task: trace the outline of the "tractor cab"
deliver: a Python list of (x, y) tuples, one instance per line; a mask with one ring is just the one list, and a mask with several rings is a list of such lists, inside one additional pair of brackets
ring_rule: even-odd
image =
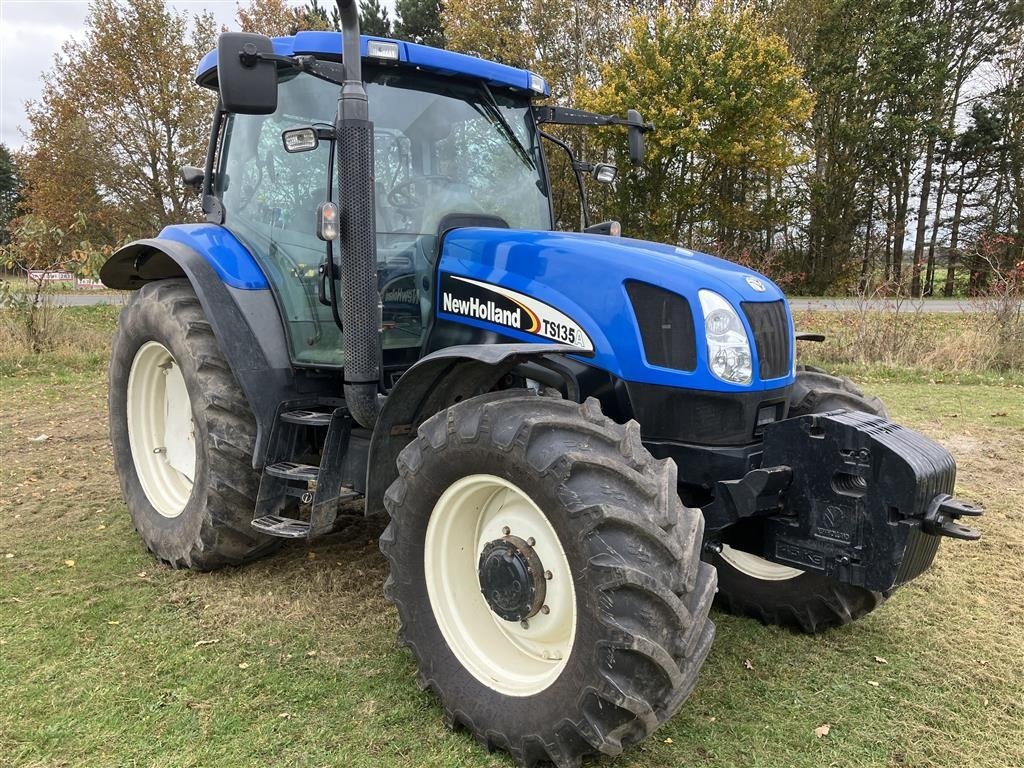
[[(476, 60), (411, 44), (365, 39), (373, 51), (399, 55), (399, 61), (367, 58), (362, 71), (373, 129), (377, 260), (383, 315), (383, 352), (386, 364), (406, 365), (416, 360), (429, 322), (439, 241), (444, 232), (457, 227), (476, 226), (530, 230), (551, 230), (552, 214), (539, 131), (531, 100), (547, 89), (537, 76), (496, 65), (492, 78), (471, 77), (416, 63), (426, 50), (453, 59)], [(330, 64), (341, 47), (340, 34), (302, 33), (275, 41), (275, 50), (292, 54), (312, 50), (318, 64), (307, 71), (283, 66), (278, 73), (276, 107), (268, 115), (219, 111), (213, 142), (217, 149), (206, 207), (211, 219), (227, 228), (253, 255), (268, 278), (286, 322), (290, 352), (294, 364), (329, 368), (344, 366), (342, 331), (333, 320), (324, 243), (317, 228), (318, 210), (330, 197), (335, 148), (329, 134), (343, 81), (343, 70)], [(209, 57), (199, 67), (198, 80), (205, 86), (217, 88), (217, 72)]]

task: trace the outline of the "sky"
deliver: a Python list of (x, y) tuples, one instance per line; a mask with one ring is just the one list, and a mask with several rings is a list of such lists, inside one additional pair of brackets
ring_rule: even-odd
[[(37, 98), (41, 90), (44, 75), (52, 66), (55, 56), (68, 38), (83, 37), (83, 27), (88, 7), (88, 0), (0, 0), (0, 142), (12, 149), (19, 149), (26, 143), (22, 131), (27, 129), (24, 106), (27, 100)], [(218, 0), (203, 2), (195, 0), (172, 0), (167, 4), (181, 11), (211, 10), (218, 24), (235, 27), (236, 0)], [(393, 9), (393, 0), (384, 3)], [(288, 2), (300, 6), (302, 2)]]

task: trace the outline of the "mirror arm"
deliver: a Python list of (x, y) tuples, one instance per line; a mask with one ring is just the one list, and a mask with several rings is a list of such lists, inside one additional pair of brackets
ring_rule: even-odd
[(546, 139), (560, 148), (565, 152), (568, 158), (575, 177), (581, 200), (582, 230), (590, 226), (590, 219), (589, 202), (581, 170), (581, 164), (577, 160), (572, 149), (568, 144), (538, 128), (538, 133), (540, 137)]
[(618, 126), (638, 128), (645, 133), (655, 130), (655, 124), (641, 120), (633, 120), (610, 115), (604, 115), (567, 107), (544, 106), (533, 108), (536, 121), (540, 124), (575, 125), (598, 127), (603, 126)]

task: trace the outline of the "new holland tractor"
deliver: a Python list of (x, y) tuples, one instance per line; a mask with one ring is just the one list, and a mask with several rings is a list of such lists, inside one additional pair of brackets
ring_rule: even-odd
[(205, 168), (183, 168), (183, 180), (200, 194), (206, 223), (176, 225), (119, 249), (101, 270), (106, 286), (136, 291), (120, 317), (109, 372), (110, 429), (117, 471), (133, 524), (153, 556), (171, 567), (204, 570), (245, 563), (273, 551), (283, 540), (323, 537), (357, 513), (389, 521), (379, 545), (391, 568), (383, 591), (398, 610), (400, 640), (414, 655), (421, 685), (435, 692), (449, 724), (465, 726), (486, 747), (505, 749), (521, 764), (577, 765), (586, 754), (617, 754), (671, 718), (691, 692), (713, 640), (712, 601), (735, 613), (812, 632), (854, 621), (930, 566), (942, 537), (977, 539), (958, 519), (981, 511), (952, 497), (956, 464), (944, 448), (889, 420), (882, 404), (841, 379), (795, 364), (797, 338), (786, 298), (770, 280), (740, 266), (679, 247), (624, 238), (614, 222), (554, 232), (545, 141), (569, 156), (586, 210), (585, 175), (608, 182), (616, 168), (585, 163), (546, 129), (552, 125), (623, 126), (634, 162), (642, 162), (647, 125), (636, 111), (620, 118), (538, 103), (549, 89), (536, 73), (416, 44), (360, 35), (355, 1), (339, 0), (343, 32), (302, 32), (282, 39), (227, 32), (197, 67), (197, 85), (218, 92)]

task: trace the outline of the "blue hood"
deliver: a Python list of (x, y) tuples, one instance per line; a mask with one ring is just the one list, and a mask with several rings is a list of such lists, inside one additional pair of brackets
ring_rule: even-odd
[[(454, 230), (445, 237), (440, 257), (437, 305), (439, 318), (488, 329), (522, 340), (545, 341), (552, 338), (509, 329), (500, 315), (475, 317), (446, 310), (441, 289), (446, 279), (463, 278), (531, 298), (553, 309), (555, 318), (563, 314), (571, 335), (574, 325), (583, 330), (594, 353), (588, 362), (628, 381), (716, 391), (745, 391), (778, 388), (792, 383), (792, 375), (760, 381), (754, 336), (740, 303), (782, 301), (792, 337), (792, 321), (783, 292), (765, 276), (723, 259), (677, 247), (633, 239), (562, 232), (469, 228)], [(688, 372), (653, 366), (646, 361), (636, 319), (625, 287), (627, 280), (651, 284), (686, 298), (696, 323), (698, 368)], [(748, 386), (722, 382), (709, 373), (698, 290), (714, 290), (732, 304), (747, 327), (754, 357), (755, 378)]]

